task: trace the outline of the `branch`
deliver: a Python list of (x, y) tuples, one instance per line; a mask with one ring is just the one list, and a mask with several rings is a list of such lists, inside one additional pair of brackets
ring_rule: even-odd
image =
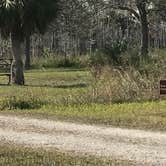
[(120, 6), (119, 9), (122, 10), (126, 10), (133, 14), (138, 20), (140, 19), (140, 15), (133, 9), (128, 7), (124, 7)]
[(125, 6), (120, 6), (114, 7), (116, 6), (111, 6), (111, 8), (116, 9), (124, 10), (128, 11), (134, 15), (138, 20), (140, 20), (140, 16), (139, 13), (136, 13), (138, 12), (133, 9), (129, 7)]

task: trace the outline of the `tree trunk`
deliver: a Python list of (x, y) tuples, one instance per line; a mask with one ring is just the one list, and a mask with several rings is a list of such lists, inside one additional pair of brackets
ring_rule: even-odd
[(141, 55), (146, 58), (148, 56), (149, 48), (149, 30), (148, 21), (146, 9), (146, 2), (144, 1), (139, 2), (141, 1), (137, 2), (137, 7), (139, 11), (140, 15), (141, 26), (142, 32), (141, 47)]
[(30, 36), (28, 36), (26, 37), (25, 46), (26, 47), (25, 50), (26, 57), (25, 64), (25, 68), (28, 69), (30, 68), (31, 63), (30, 59), (31, 61), (30, 56)]
[(12, 42), (13, 59), (14, 59), (12, 66), (13, 64), (13, 74), (12, 79), (13, 77), (13, 83), (17, 85), (24, 85), (24, 68), (22, 56), (23, 54), (22, 46), (21, 48), (23, 42), (15, 37), (16, 36), (12, 35), (11, 39), (12, 41)]

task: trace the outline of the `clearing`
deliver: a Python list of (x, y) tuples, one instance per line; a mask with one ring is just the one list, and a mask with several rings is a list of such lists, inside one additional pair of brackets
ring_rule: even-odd
[[(45, 69), (41, 70), (30, 70), (26, 72), (26, 86), (22, 87), (14, 86), (0, 86), (0, 112), (4, 114), (7, 113), (38, 116), (46, 118), (48, 117), (55, 120), (86, 123), (91, 124), (101, 124), (114, 126), (116, 127), (142, 129), (149, 130), (162, 131), (166, 132), (166, 100), (158, 101), (129, 103), (115, 104), (103, 103), (99, 103), (95, 101), (91, 101), (92, 94), (91, 93), (92, 89), (91, 84), (92, 80), (91, 75), (88, 70), (74, 69)], [(0, 78), (0, 83), (5, 83), (8, 81), (3, 77)]]
[[(56, 165), (65, 165), (63, 166), (76, 165), (114, 166), (149, 165), (166, 165), (166, 100), (158, 101), (115, 104), (91, 102), (92, 78), (88, 70), (64, 69), (43, 69), (41, 70), (30, 70), (26, 72), (26, 86), (21, 87), (17, 86), (9, 86), (1, 85), (0, 92), (0, 165), (23, 166), (27, 166), (27, 163), (32, 166), (45, 165), (51, 166)], [(8, 81), (2, 76), (0, 83), (4, 84)]]

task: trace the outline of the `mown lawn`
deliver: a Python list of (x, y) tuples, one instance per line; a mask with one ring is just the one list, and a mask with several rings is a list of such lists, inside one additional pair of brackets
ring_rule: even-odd
[[(22, 87), (16, 86), (4, 86), (4, 85), (0, 87), (0, 103), (1, 113), (16, 113), (28, 116), (33, 116), (45, 118), (46, 117), (53, 119), (78, 122), (85, 123), (98, 124), (111, 125), (113, 126), (153, 130), (166, 131), (166, 100), (158, 101), (147, 102), (133, 103), (113, 104), (105, 103), (96, 103), (90, 99), (89, 88), (90, 90), (92, 79), (90, 74), (87, 70), (65, 69), (51, 69), (47, 70), (43, 69), (44, 70), (31, 70), (26, 72), (26, 86)], [(0, 78), (0, 82), (5, 83), (5, 77)]]

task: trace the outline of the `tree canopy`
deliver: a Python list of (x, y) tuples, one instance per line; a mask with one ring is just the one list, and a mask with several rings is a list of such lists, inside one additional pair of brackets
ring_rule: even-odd
[(43, 33), (46, 29), (49, 23), (54, 19), (55, 19), (58, 9), (58, 5), (57, 0), (1, 0), (0, 3), (0, 26), (1, 34), (5, 37), (7, 37), (12, 33), (16, 34), (16, 37), (23, 40), (26, 35), (27, 34), (31, 34), (37, 31), (41, 33)]

